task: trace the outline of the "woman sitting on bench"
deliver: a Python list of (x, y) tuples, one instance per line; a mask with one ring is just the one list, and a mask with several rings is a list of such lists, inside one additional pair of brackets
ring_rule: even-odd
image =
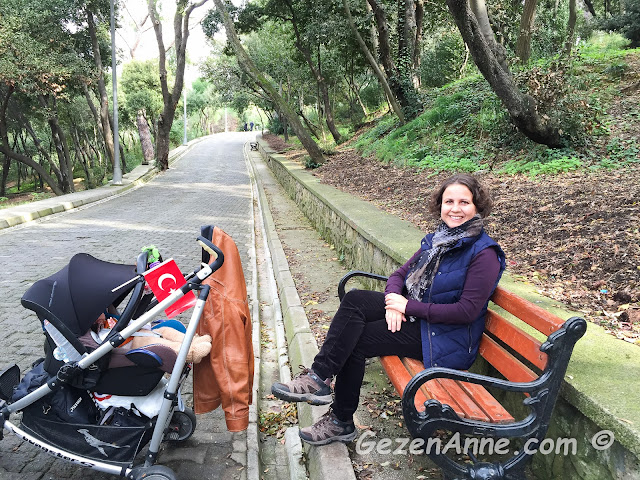
[(365, 290), (354, 290), (347, 293), (333, 319), (325, 340), (310, 369), (305, 369), (287, 384), (275, 383), (271, 392), (279, 399), (320, 405), (332, 403), (331, 380), (335, 376), (335, 398), (330, 410), (315, 424), (300, 430), (300, 437), (309, 444), (322, 445), (337, 441), (348, 442), (356, 437), (353, 415), (358, 405), (366, 358), (391, 355), (422, 359), (426, 367), (469, 368), (475, 359), (485, 324), (485, 316), (489, 300), (505, 267), (504, 251), (483, 230), (483, 220), (490, 212), (492, 204), (491, 198), (475, 177), (465, 174), (457, 174), (445, 180), (431, 198), (429, 210), (442, 220), (435, 232), (425, 236), (418, 251), (388, 279), (385, 293)]

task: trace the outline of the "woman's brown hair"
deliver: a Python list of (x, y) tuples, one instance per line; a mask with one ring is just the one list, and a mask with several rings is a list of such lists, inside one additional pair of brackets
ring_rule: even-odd
[(429, 211), (439, 217), (441, 210), (442, 200), (443, 194), (447, 187), (457, 184), (464, 185), (471, 191), (473, 202), (478, 213), (483, 218), (487, 217), (490, 213), (493, 205), (493, 201), (488, 192), (480, 183), (476, 178), (468, 174), (456, 174), (443, 181), (438, 189), (431, 196), (429, 204)]

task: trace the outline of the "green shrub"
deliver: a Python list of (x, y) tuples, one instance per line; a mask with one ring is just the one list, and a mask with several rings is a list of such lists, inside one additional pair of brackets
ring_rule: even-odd
[(312, 160), (312, 159), (309, 155), (305, 155), (303, 158), (303, 162), (306, 168), (309, 169), (315, 169), (319, 167), (321, 165)]
[(454, 28), (448, 28), (437, 32), (435, 32), (426, 39), (421, 60), (420, 71), (421, 82), (423, 87), (440, 87), (460, 77), (461, 59), (465, 59), (465, 50), (464, 43), (458, 30)]
[(512, 174), (525, 174), (532, 177), (542, 174), (557, 174), (579, 169), (583, 166), (583, 162), (575, 156), (573, 152), (569, 150), (557, 150), (541, 147), (534, 152), (534, 158), (528, 161), (518, 160), (512, 160), (506, 163), (499, 171), (499, 173)]
[(473, 173), (479, 170), (487, 169), (487, 165), (479, 163), (482, 159), (479, 157), (458, 157), (442, 155), (435, 155), (427, 154), (419, 161), (412, 164), (422, 170), (431, 170), (434, 172), (430, 176), (436, 175), (444, 171)]
[(635, 139), (625, 140), (618, 138), (611, 138), (607, 145), (606, 149), (609, 159), (614, 165), (618, 165), (630, 163), (640, 162), (640, 147)]
[(600, 30), (595, 30), (586, 42), (580, 46), (581, 55), (586, 58), (597, 59), (609, 58), (612, 54), (621, 56), (624, 55), (624, 49), (628, 47), (631, 42), (618, 33), (605, 32)]
[(609, 65), (604, 69), (603, 73), (604, 73), (613, 79), (621, 79), (624, 75), (629, 69), (629, 65), (625, 62), (621, 61), (615, 61)]
[(631, 1), (629, 2), (625, 2), (625, 12), (602, 20), (599, 22), (599, 26), (605, 30), (612, 30), (618, 32), (630, 41), (630, 46), (633, 48), (640, 46), (640, 2), (636, 1)]

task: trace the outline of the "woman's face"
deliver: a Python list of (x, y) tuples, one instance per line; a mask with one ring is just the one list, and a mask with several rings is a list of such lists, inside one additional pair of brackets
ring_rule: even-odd
[(461, 225), (469, 220), (478, 213), (473, 200), (472, 192), (465, 185), (457, 184), (452, 184), (445, 189), (442, 196), (441, 213), (441, 219), (445, 222), (448, 227), (452, 228)]

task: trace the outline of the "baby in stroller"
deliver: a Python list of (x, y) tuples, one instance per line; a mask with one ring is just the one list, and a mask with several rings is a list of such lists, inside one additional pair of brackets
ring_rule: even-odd
[[(203, 236), (197, 240), (210, 255), (211, 261), (189, 275), (182, 286), (177, 282), (166, 298), (159, 301), (151, 293), (145, 293), (145, 272), (148, 266), (148, 252), (140, 253), (135, 266), (104, 262), (86, 254), (76, 254), (62, 270), (33, 284), (22, 297), (22, 305), (34, 311), (42, 323), (46, 339), (44, 347), (45, 357), (35, 362), (32, 370), (20, 382), (20, 372), (16, 365), (0, 373), (0, 421), (5, 429), (58, 457), (102, 471), (132, 479), (176, 479), (173, 470), (155, 463), (161, 442), (168, 440), (183, 441), (190, 437), (196, 426), (196, 415), (181, 402), (180, 387), (190, 372), (192, 362), (200, 361), (211, 350), (211, 336), (196, 337), (196, 331), (209, 290), (202, 282), (223, 264), (224, 257), (221, 251)], [(199, 293), (188, 326), (173, 320), (149, 327), (156, 316), (195, 291)], [(143, 465), (133, 467), (134, 458), (147, 443), (149, 448)], [(20, 426), (9, 421), (10, 414), (22, 411)], [(121, 313), (116, 309), (126, 300)], [(102, 403), (107, 398), (112, 399), (109, 405)]]

